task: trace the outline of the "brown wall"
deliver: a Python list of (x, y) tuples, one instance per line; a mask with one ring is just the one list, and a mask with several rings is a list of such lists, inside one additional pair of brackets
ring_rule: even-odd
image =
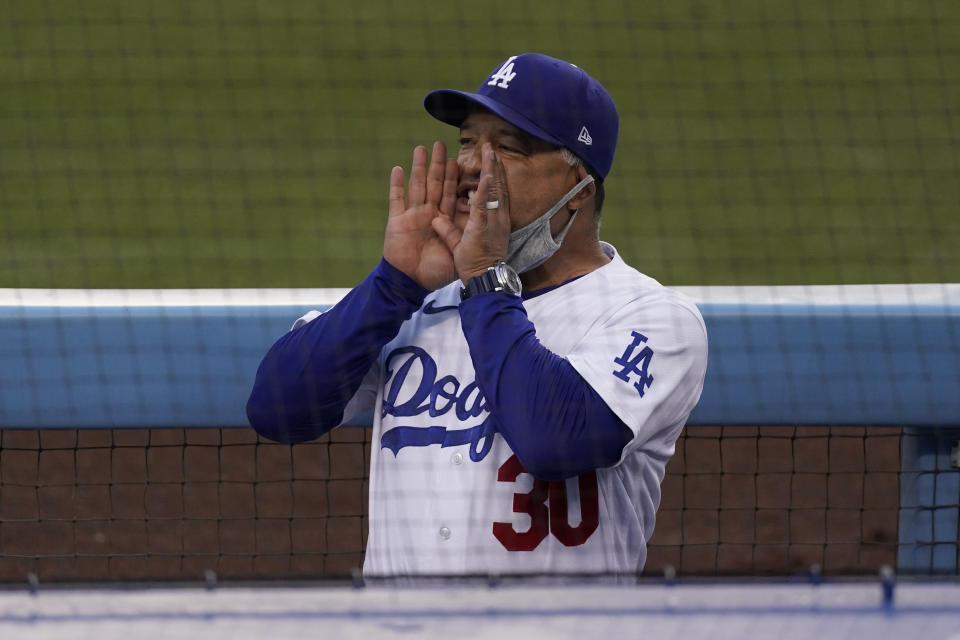
[[(33, 572), (43, 581), (172, 579), (199, 580), (209, 568), (222, 579), (343, 577), (361, 565), (366, 535), (366, 482), (370, 443), (369, 429), (341, 429), (313, 443), (289, 446), (259, 441), (253, 431), (240, 429), (0, 430), (0, 581), (20, 581)], [(688, 427), (668, 468), (658, 523), (650, 548), (647, 571), (659, 574), (667, 564), (686, 574), (790, 573), (817, 563), (826, 573), (872, 571), (884, 564), (895, 564), (896, 556), (900, 430), (896, 429), (822, 428)]]
[(900, 428), (852, 427), (687, 427), (667, 468), (657, 525), (649, 550), (646, 572), (655, 573), (669, 565), (686, 574), (739, 574), (794, 573), (818, 564), (824, 573), (875, 573), (882, 565), (896, 566), (898, 531), (900, 452)]

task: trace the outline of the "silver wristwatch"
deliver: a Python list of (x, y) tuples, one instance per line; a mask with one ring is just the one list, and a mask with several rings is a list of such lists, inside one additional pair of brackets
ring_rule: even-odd
[(465, 300), (476, 294), (493, 291), (497, 292), (502, 291), (519, 296), (522, 290), (522, 286), (518, 273), (508, 264), (501, 260), (490, 267), (485, 273), (473, 277), (468, 280), (465, 287), (461, 291), (461, 300)]

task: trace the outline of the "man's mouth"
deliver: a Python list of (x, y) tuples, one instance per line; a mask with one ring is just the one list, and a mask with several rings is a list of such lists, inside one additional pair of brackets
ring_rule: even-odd
[(462, 191), (460, 196), (457, 200), (456, 207), (458, 212), (469, 213), (471, 207), (476, 197), (477, 191), (476, 189), (470, 189), (468, 190)]

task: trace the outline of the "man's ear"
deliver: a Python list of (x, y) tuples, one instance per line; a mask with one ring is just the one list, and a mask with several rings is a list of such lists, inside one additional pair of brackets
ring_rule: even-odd
[[(591, 182), (580, 190), (566, 205), (570, 210), (579, 209), (591, 202), (596, 194), (596, 186), (595, 182)], [(578, 183), (589, 175), (589, 171), (582, 165), (573, 168), (576, 172), (576, 179)]]

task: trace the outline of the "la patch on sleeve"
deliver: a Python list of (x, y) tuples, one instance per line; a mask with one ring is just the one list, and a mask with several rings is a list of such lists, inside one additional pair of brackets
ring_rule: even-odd
[(622, 355), (614, 359), (614, 363), (622, 369), (612, 371), (613, 375), (624, 382), (631, 383), (641, 397), (644, 397), (646, 389), (650, 388), (654, 379), (653, 375), (649, 373), (650, 363), (654, 355), (654, 351), (646, 345), (647, 337), (636, 331), (632, 331), (632, 341), (626, 347)]

